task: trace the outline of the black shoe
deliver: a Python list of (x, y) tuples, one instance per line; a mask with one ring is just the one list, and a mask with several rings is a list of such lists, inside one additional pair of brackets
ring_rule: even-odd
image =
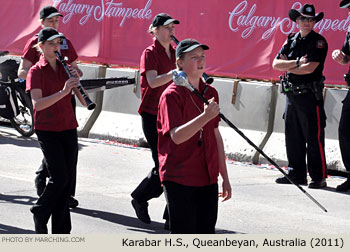
[[(281, 184), (291, 184), (291, 183), (287, 178), (286, 176), (284, 176), (277, 178), (275, 181), (276, 183)], [(301, 179), (290, 177), (290, 178), (295, 184), (302, 185), (307, 185), (307, 179), (305, 178), (306, 179)]]
[(151, 222), (150, 215), (149, 217), (148, 210), (148, 203), (146, 202), (138, 202), (138, 201), (134, 199), (133, 198), (131, 202), (136, 214), (138, 218), (138, 219), (147, 224), (150, 224)]
[(36, 234), (48, 234), (48, 232), (47, 225), (45, 224), (41, 224), (37, 219), (34, 214), (33, 217), (35, 229)]
[(319, 189), (323, 188), (327, 186), (326, 180), (324, 179), (320, 181), (311, 181), (311, 182), (308, 187), (312, 189)]
[(169, 220), (166, 220), (164, 224), (164, 229), (166, 230), (170, 230)]
[(78, 200), (76, 199), (72, 196), (70, 196), (68, 202), (69, 208), (76, 208), (79, 204)]
[(348, 178), (345, 182), (341, 184), (336, 187), (336, 191), (341, 192), (345, 192), (350, 190), (350, 178)]
[(38, 174), (35, 178), (34, 183), (35, 181), (35, 185), (36, 191), (38, 196), (40, 197), (44, 190), (46, 186), (46, 178), (43, 178), (39, 175)]

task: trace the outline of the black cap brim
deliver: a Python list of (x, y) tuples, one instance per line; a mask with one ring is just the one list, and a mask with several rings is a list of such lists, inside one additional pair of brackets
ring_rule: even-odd
[(48, 38), (46, 41), (51, 41), (57, 38), (65, 38), (65, 36), (61, 33), (54, 35)]
[(44, 18), (46, 19), (51, 18), (57, 16), (61, 16), (62, 17), (64, 16), (60, 13), (56, 12), (54, 13), (52, 13), (48, 16)]
[(180, 52), (176, 52), (176, 56), (177, 58), (181, 57), (184, 53), (187, 53), (192, 51), (199, 47), (202, 47), (204, 51), (205, 50), (209, 50), (209, 47), (207, 45), (199, 44), (195, 44), (191, 46), (185, 50), (184, 50)]
[(53, 35), (45, 40), (40, 40), (40, 36), (38, 39), (38, 42), (49, 41), (51, 41), (57, 38), (65, 38), (64, 34), (61, 33)]
[(191, 46), (190, 47), (183, 51), (183, 53), (189, 52), (194, 50), (195, 49), (199, 47), (202, 47), (203, 50), (209, 50), (209, 47), (206, 45), (200, 44), (196, 44)]
[(163, 25), (164, 26), (165, 26), (173, 22), (175, 24), (180, 24), (180, 22), (178, 20), (174, 19), (169, 19), (165, 21)]
[(350, 0), (342, 0), (339, 5), (340, 8), (346, 8), (350, 7)]

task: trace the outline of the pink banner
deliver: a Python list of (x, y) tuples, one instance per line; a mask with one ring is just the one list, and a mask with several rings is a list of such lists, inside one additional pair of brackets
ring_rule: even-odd
[[(81, 60), (85, 61), (134, 67), (138, 67), (140, 56), (144, 48), (150, 44), (152, 39), (147, 30), (154, 16), (162, 11), (181, 21), (176, 27), (176, 36), (179, 40), (190, 37), (209, 45), (210, 49), (207, 53), (207, 73), (220, 76), (272, 80), (276, 80), (281, 73), (272, 69), (271, 65), (273, 60), (289, 33), (298, 31), (297, 25), (288, 18), (288, 11), (292, 8), (297, 9), (309, 1), (279, 0), (134, 0), (23, 0), (9, 1), (1, 0), (0, 14), (2, 18), (0, 25), (2, 33), (0, 37), (0, 50), (6, 50), (20, 55), (27, 40), (40, 30), (39, 11), (44, 5), (55, 5), (64, 16), (61, 20), (60, 29), (73, 43)], [(342, 47), (350, 21), (346, 11), (338, 7), (340, 0), (334, 1), (312, 0), (317, 12), (324, 12), (325, 16), (315, 27), (315, 31), (320, 33), (327, 39), (329, 48), (324, 73), (327, 84), (344, 84), (343, 75), (347, 70), (348, 66), (340, 66), (331, 59), (331, 51)]]

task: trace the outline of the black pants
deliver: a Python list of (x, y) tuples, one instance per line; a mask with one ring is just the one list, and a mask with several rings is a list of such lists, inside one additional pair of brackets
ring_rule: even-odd
[[(48, 166), (45, 158), (43, 158), (42, 161), (42, 163), (39, 168), (36, 172), (36, 173), (40, 178), (44, 180), (49, 177), (49, 174), (47, 166)], [(71, 178), (70, 195), (71, 196), (75, 196), (76, 186), (77, 172), (76, 165), (75, 168), (73, 171)], [(78, 148), (77, 151), (76, 155), (78, 155)]]
[[(39, 167), (39, 168), (36, 172), (37, 175), (43, 180), (44, 180), (49, 177), (49, 175), (47, 167), (47, 163), (44, 156), (42, 163)], [(76, 186), (77, 173), (76, 166), (73, 172), (73, 174), (71, 178), (72, 179), (71, 183), (70, 194), (71, 196), (75, 196)], [(71, 102), (75, 114), (76, 104), (75, 96), (72, 96)], [(76, 155), (78, 155), (78, 148), (77, 151)]]
[[(141, 114), (143, 131), (146, 138), (148, 144), (151, 150), (152, 156), (154, 162), (154, 166), (146, 178), (144, 178), (134, 191), (130, 194), (133, 198), (140, 202), (146, 202), (151, 199), (159, 197), (163, 192), (159, 176), (158, 146), (158, 136), (156, 122), (157, 124), (157, 117), (158, 116), (143, 112)], [(168, 219), (167, 209), (165, 209), (163, 218)]]
[(346, 170), (350, 172), (350, 108), (347, 108), (344, 103), (342, 110), (341, 117), (340, 119), (338, 132), (339, 136), (339, 143), (343, 162), (346, 169)]
[(51, 216), (52, 223), (52, 234), (65, 234), (70, 233), (71, 227), (70, 211), (68, 205), (68, 199), (70, 194), (71, 178), (77, 162), (77, 152), (78, 146), (77, 133), (76, 129), (59, 132), (36, 131), (39, 143), (45, 159), (48, 165), (47, 168), (49, 176), (49, 180), (45, 190), (31, 209), (32, 212), (40, 223), (46, 224)]
[(217, 219), (218, 207), (218, 185), (216, 184), (200, 187), (185, 186), (180, 184), (168, 181), (163, 182), (163, 187), (167, 203), (170, 220), (170, 229), (172, 234), (215, 234), (215, 227)]
[[(288, 161), (288, 165), (291, 169), (290, 174), (291, 178), (306, 179), (307, 169), (313, 181), (319, 181), (326, 178), (327, 172), (324, 148), (324, 141), (325, 135), (324, 131), (326, 118), (322, 102), (316, 102), (312, 93), (309, 94), (304, 94), (297, 97), (299, 103), (295, 104), (287, 97), (286, 109), (284, 117), (285, 121), (285, 132), (286, 148)], [(307, 157), (307, 166), (305, 158), (305, 157)], [(304, 104), (301, 99), (305, 100)]]

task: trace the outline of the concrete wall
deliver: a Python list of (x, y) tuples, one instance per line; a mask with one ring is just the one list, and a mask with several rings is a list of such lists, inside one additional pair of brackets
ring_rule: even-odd
[[(145, 146), (146, 144), (142, 129), (141, 119), (137, 112), (140, 104), (140, 98), (139, 83), (136, 85), (131, 85), (110, 89), (104, 91), (104, 97), (102, 105), (102, 111), (89, 133), (89, 137), (94, 138), (107, 138), (132, 144), (135, 144)], [(130, 69), (107, 69), (106, 74), (106, 78), (115, 77), (138, 77), (139, 73), (138, 71)]]
[[(220, 103), (221, 111), (239, 130), (260, 148), (265, 141), (270, 127), (270, 115), (271, 110), (274, 106), (274, 88), (272, 84), (257, 82), (238, 82), (235, 103), (232, 105), (232, 97), (234, 89), (234, 80), (215, 78), (213, 85), (218, 91)], [(257, 162), (257, 156), (255, 148), (253, 147), (233, 129), (229, 127), (223, 120), (220, 124), (220, 131), (224, 140), (225, 150), (231, 158), (243, 161), (250, 161)]]
[(326, 135), (325, 147), (326, 159), (329, 169), (336, 170), (344, 171), (346, 170), (343, 164), (339, 147), (338, 136), (338, 127), (341, 113), (342, 105), (341, 101), (344, 99), (348, 91), (347, 89), (326, 89), (325, 96), (325, 109), (327, 117), (327, 123), (325, 135)]

